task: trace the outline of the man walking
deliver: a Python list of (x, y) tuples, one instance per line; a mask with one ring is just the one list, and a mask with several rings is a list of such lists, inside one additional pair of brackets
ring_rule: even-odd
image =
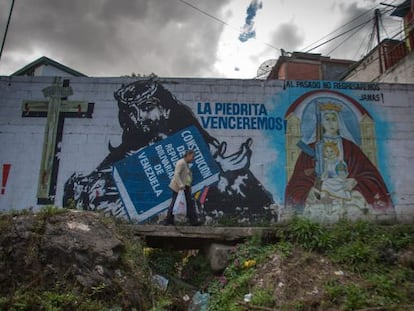
[(183, 158), (177, 161), (173, 177), (169, 185), (172, 191), (172, 200), (170, 205), (168, 211), (167, 217), (164, 223), (166, 225), (173, 225), (174, 223), (173, 207), (177, 197), (179, 190), (184, 190), (186, 200), (187, 210), (187, 216), (191, 225), (196, 226), (201, 224), (198, 222), (194, 204), (191, 195), (192, 173), (189, 165), (193, 160), (195, 154), (193, 150), (187, 150), (184, 154)]

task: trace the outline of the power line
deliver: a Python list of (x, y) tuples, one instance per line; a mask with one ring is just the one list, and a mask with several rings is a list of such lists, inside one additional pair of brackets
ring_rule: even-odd
[(205, 11), (188, 2), (184, 0), (177, 0), (179, 1), (186, 5), (203, 14), (215, 20), (220, 23), (224, 24), (226, 26), (233, 27), (226, 22)]
[(352, 37), (363, 29), (368, 23), (366, 23), (362, 25), (361, 28), (358, 28), (343, 40), (335, 47), (329, 51), (329, 52), (325, 54), (328, 55), (328, 56), (338, 48), (341, 46)]
[[(367, 46), (365, 54), (368, 54), (371, 49), (372, 51), (375, 36), (379, 30), (379, 26), (377, 30), (376, 26), (376, 22), (375, 21), (372, 30), (370, 34), (370, 38)], [(389, 10), (383, 9), (385, 10), (379, 13), (380, 19), (379, 17), (379, 22), (381, 25), (386, 34), (387, 37), (389, 37), (388, 33), (387, 33), (384, 25), (382, 21), (384, 16), (384, 14), (386, 14), (391, 11), (395, 9), (396, 8), (391, 9), (387, 9)], [(380, 4), (389, 6), (392, 4), (386, 4), (381, 2)], [(394, 1), (392, 3), (396, 1), (394, 0)]]
[(357, 25), (338, 35), (325, 41), (318, 45), (304, 52), (307, 53), (308, 53), (330, 42), (350, 32), (363, 25), (365, 25), (370, 22), (373, 18), (370, 18), (370, 19), (362, 23)]
[[(358, 49), (357, 49), (355, 53), (351, 59), (362, 58), (360, 57), (365, 54), (362, 53), (363, 48), (363, 44), (360, 44)], [(370, 42), (369, 42), (372, 38), (372, 33), (368, 32), (367, 32), (364, 37), (362, 41), (360, 41), (366, 43), (367, 41), (369, 46)]]
[[(219, 18), (196, 6), (189, 2), (185, 0), (177, 0), (180, 2), (188, 6), (202, 14), (207, 16), (218, 22), (238, 32), (239, 34), (240, 30), (240, 29), (237, 28)], [(254, 39), (269, 47), (274, 49), (280, 51), (280, 48), (278, 48), (269, 43), (260, 40), (254, 37), (252, 38)]]
[(12, 0), (12, 2), (8, 18), (4, 34), (1, 47), (0, 50), (0, 61), (1, 59), (1, 58), (5, 43), (9, 26), (11, 18), (14, 5), (15, 0)]
[[(302, 51), (306, 51), (307, 50), (314, 45), (328, 37), (343, 28), (344, 28), (360, 18), (365, 15), (369, 13), (378, 7), (381, 4), (378, 4), (373, 7), (369, 9), (361, 14), (352, 19), (346, 23), (337, 28), (321, 38), (310, 44), (302, 49)], [(397, 0), (393, 0), (390, 4), (394, 3)], [(389, 9), (386, 13), (390, 11), (392, 11), (392, 9)]]
[(389, 35), (383, 23), (383, 19), (381, 17), (380, 22), (380, 24), (387, 37), (389, 37)]
[(368, 42), (366, 50), (364, 54), (365, 54), (365, 55), (369, 53), (370, 50), (371, 52), (371, 48), (372, 49), (375, 36), (375, 28), (373, 27), (371, 32), (370, 35), (369, 42)]
[[(360, 55), (359, 54), (363, 47), (363, 44), (361, 44), (359, 48), (355, 54), (353, 58), (354, 60), (356, 57), (360, 58), (364, 55), (368, 54), (368, 53), (372, 48), (376, 31), (375, 30), (375, 24), (371, 32), (370, 33), (369, 31), (362, 42), (369, 42), (366, 44), (366, 48), (364, 53)], [(385, 14), (393, 10), (385, 11), (385, 9), (382, 13), (383, 15), (380, 17), (384, 17), (384, 14)], [(382, 22), (383, 18), (381, 18), (381, 24), (385, 31), (385, 28), (385, 27), (383, 23)], [(391, 3), (391, 4), (396, 1), (397, 0), (393, 0)], [(387, 37), (389, 37), (388, 33), (386, 31)], [(385, 5), (384, 3), (380, 3), (380, 4)], [(369, 37), (368, 40), (365, 38)]]
[(309, 48), (326, 38), (343, 28), (344, 28), (352, 23), (363, 16), (367, 14), (376, 8), (379, 4), (377, 4), (377, 5), (373, 7), (365, 12), (357, 16), (351, 20), (346, 23), (347, 24), (342, 25), (329, 33), (316, 41), (303, 48), (302, 51), (309, 49)]

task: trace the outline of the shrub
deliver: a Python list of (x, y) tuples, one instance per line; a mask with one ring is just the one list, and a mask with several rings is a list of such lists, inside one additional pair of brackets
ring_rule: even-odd
[(285, 239), (293, 242), (298, 244), (307, 250), (325, 251), (330, 249), (335, 245), (335, 241), (330, 233), (327, 228), (306, 218), (301, 218), (297, 217), (288, 226), (283, 233)]

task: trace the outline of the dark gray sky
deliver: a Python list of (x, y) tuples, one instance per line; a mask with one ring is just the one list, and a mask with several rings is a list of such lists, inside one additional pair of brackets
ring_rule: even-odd
[[(119, 76), (134, 72), (144, 74), (155, 73), (161, 76), (189, 77), (228, 77), (243, 78), (254, 77), (261, 62), (279, 56), (279, 47), (289, 51), (300, 50), (356, 16), (362, 14), (380, 2), (376, 0), (317, 0), (313, 1), (293, 0), (265, 0), (255, 19), (256, 38), (243, 43), (238, 40), (239, 30), (243, 25), (250, 0), (186, 0), (214, 16), (227, 22), (231, 26), (225, 26), (177, 0), (16, 0), (5, 48), (0, 64), (0, 74), (10, 74), (39, 57), (45, 55), (90, 76)], [(372, 28), (371, 24), (331, 53), (333, 57), (358, 58), (363, 53)], [(0, 30), (3, 35), (11, 0), (0, 0)], [(391, 37), (400, 26), (398, 19), (384, 18), (384, 23)], [(329, 45), (313, 51), (327, 53), (338, 45), (338, 40)], [(371, 12), (347, 27), (358, 24), (373, 16)], [(385, 2), (397, 4), (402, 1), (388, 0)]]

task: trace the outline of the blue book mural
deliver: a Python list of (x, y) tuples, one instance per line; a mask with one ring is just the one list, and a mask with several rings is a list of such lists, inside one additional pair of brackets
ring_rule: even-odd
[(219, 169), (211, 154), (208, 146), (204, 141), (202, 136), (195, 126), (190, 126), (152, 145), (142, 148), (136, 153), (114, 164), (113, 169), (113, 176), (121, 197), (130, 219), (136, 220), (142, 222), (167, 209), (171, 198), (171, 191), (168, 186), (174, 173), (174, 168), (177, 161), (182, 158), (185, 150), (190, 149), (195, 150), (195, 157), (191, 167), (193, 174), (193, 184), (192, 189), (193, 193), (199, 191), (204, 187), (212, 184), (218, 181)]

